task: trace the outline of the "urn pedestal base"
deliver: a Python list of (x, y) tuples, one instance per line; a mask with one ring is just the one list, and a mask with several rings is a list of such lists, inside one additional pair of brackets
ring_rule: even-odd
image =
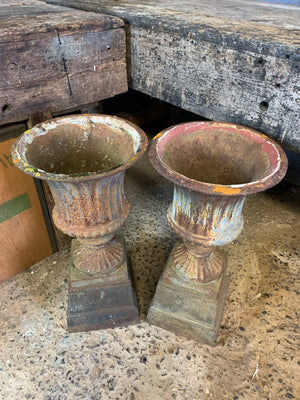
[(225, 269), (224, 265), (226, 261), (223, 258), (223, 272), (217, 280), (209, 283), (202, 284), (184, 281), (175, 273), (173, 263), (173, 257), (176, 249), (181, 243), (177, 243), (173, 249), (157, 286), (155, 295), (148, 312), (147, 319), (149, 323), (183, 336), (215, 346), (222, 316), (228, 284), (228, 279), (225, 274)]
[[(119, 326), (125, 326), (139, 322), (139, 315), (130, 262), (125, 255), (122, 265), (110, 275), (96, 274), (92, 274), (78, 270), (74, 265), (70, 264), (70, 273), (68, 299), (68, 305), (67, 322), (69, 332), (79, 332), (102, 329), (113, 328)], [(76, 246), (76, 240), (74, 242)]]

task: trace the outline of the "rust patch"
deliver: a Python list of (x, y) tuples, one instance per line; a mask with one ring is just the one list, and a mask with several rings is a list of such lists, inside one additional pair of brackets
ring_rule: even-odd
[(73, 262), (76, 268), (91, 274), (108, 274), (116, 270), (124, 260), (124, 253), (121, 245), (117, 247), (113, 241), (114, 232), (124, 223), (129, 211), (129, 204), (124, 194), (123, 183), (125, 171), (144, 154), (147, 146), (147, 139), (142, 130), (133, 124), (117, 117), (105, 115), (76, 115), (54, 119), (44, 122), (25, 132), (15, 143), (12, 149), (12, 158), (17, 167), (26, 173), (44, 180), (48, 183), (54, 199), (55, 205), (53, 212), (53, 220), (58, 229), (71, 236), (79, 239), (72, 254)]
[(169, 208), (167, 217), (171, 227), (184, 242), (172, 256), (172, 262), (177, 273), (183, 281), (197, 282), (204, 284), (218, 279), (222, 272), (213, 246), (221, 246), (229, 243), (239, 235), (243, 227), (242, 210), (246, 194), (258, 192), (275, 185), (283, 178), (287, 167), (286, 158), (279, 146), (264, 135), (246, 127), (227, 123), (201, 121), (176, 125), (158, 134), (154, 139), (150, 148), (150, 160), (157, 171), (174, 183), (174, 191), (173, 202)]
[(258, 192), (275, 185), (283, 178), (287, 167), (286, 158), (279, 146), (258, 133), (245, 127), (230, 124), (213, 122), (194, 122), (173, 126), (155, 137), (150, 148), (150, 160), (155, 169), (165, 177), (174, 183), (173, 201), (168, 210), (167, 219), (172, 229), (182, 240), (174, 246), (158, 286), (147, 316), (149, 322), (185, 336), (215, 344), (223, 310), (227, 285), (227, 280), (224, 272), (226, 264), (222, 256), (214, 247), (228, 244), (239, 235), (243, 227), (242, 210), (246, 194)]

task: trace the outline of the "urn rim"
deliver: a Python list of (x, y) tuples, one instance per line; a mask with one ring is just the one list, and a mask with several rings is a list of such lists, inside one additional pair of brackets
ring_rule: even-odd
[[(148, 144), (148, 139), (143, 130), (133, 123), (122, 118), (115, 116), (103, 114), (84, 114), (76, 115), (77, 114), (50, 119), (36, 125), (32, 128), (24, 132), (15, 142), (12, 147), (11, 152), (13, 163), (20, 169), (27, 174), (39, 179), (65, 182), (80, 181), (87, 181), (111, 176), (125, 171), (139, 160), (146, 151)], [(112, 127), (116, 127), (130, 133), (133, 139), (139, 142), (133, 154), (128, 161), (117, 165), (109, 169), (86, 173), (73, 175), (69, 175), (64, 173), (58, 173), (48, 172), (31, 164), (27, 159), (26, 154), (28, 146), (33, 142), (35, 138), (49, 132), (53, 129), (65, 124), (81, 124), (91, 122), (96, 123), (101, 123)]]
[[(222, 122), (200, 121), (193, 121), (174, 125), (164, 130), (155, 136), (151, 143), (149, 151), (149, 158), (152, 165), (161, 175), (175, 184), (197, 192), (223, 196), (242, 196), (263, 191), (279, 183), (284, 177), (286, 173), (288, 164), (287, 158), (283, 149), (274, 141), (267, 136), (250, 128), (236, 124)], [(178, 172), (164, 161), (163, 156), (164, 147), (174, 139), (183, 134), (187, 134), (202, 130), (207, 132), (211, 129), (221, 129), (229, 133), (234, 132), (235, 134), (242, 135), (261, 146), (261, 150), (267, 155), (270, 164), (266, 172), (258, 179), (249, 182), (234, 184), (224, 184), (203, 182), (186, 176)]]

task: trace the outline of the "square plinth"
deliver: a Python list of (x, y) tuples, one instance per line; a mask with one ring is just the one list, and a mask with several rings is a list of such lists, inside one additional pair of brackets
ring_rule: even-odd
[(105, 278), (79, 271), (72, 264), (70, 267), (70, 276), (68, 298), (68, 311), (67, 318), (68, 330), (71, 332), (79, 332), (93, 330), (112, 328), (119, 326), (125, 326), (139, 322), (139, 315), (130, 262), (126, 259), (119, 269), (117, 277), (112, 276)]
[(225, 297), (228, 285), (228, 279), (223, 271), (219, 279), (211, 283), (196, 286), (182, 281), (176, 275), (172, 268), (172, 257), (173, 251), (170, 256), (164, 271), (157, 286), (156, 292), (149, 309), (147, 317), (147, 321), (152, 324), (182, 336), (215, 346), (224, 307)]

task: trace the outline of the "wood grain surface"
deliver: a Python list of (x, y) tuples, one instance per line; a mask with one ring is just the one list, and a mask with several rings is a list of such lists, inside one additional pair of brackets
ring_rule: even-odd
[(127, 90), (127, 78), (125, 54), (125, 35), (123, 27), (123, 21), (116, 17), (76, 11), (68, 8), (50, 5), (36, 1), (1, 3), (0, 10), (0, 125), (26, 119), (31, 115), (43, 112), (55, 112), (94, 102), (106, 98), (112, 97)]
[(263, 1), (225, 0), (221, 2), (214, 0), (196, 1), (144, 0), (137, 3), (131, 0), (48, 0), (48, 2), (70, 6), (80, 9), (110, 14), (123, 18), (126, 23), (127, 41), (127, 57), (131, 87), (135, 89), (210, 119), (231, 122), (245, 125), (263, 132), (276, 140), (285, 147), (296, 152), (300, 152), (300, 101), (299, 80), (300, 56), (299, 47), (300, 7), (294, 5), (272, 4)]

